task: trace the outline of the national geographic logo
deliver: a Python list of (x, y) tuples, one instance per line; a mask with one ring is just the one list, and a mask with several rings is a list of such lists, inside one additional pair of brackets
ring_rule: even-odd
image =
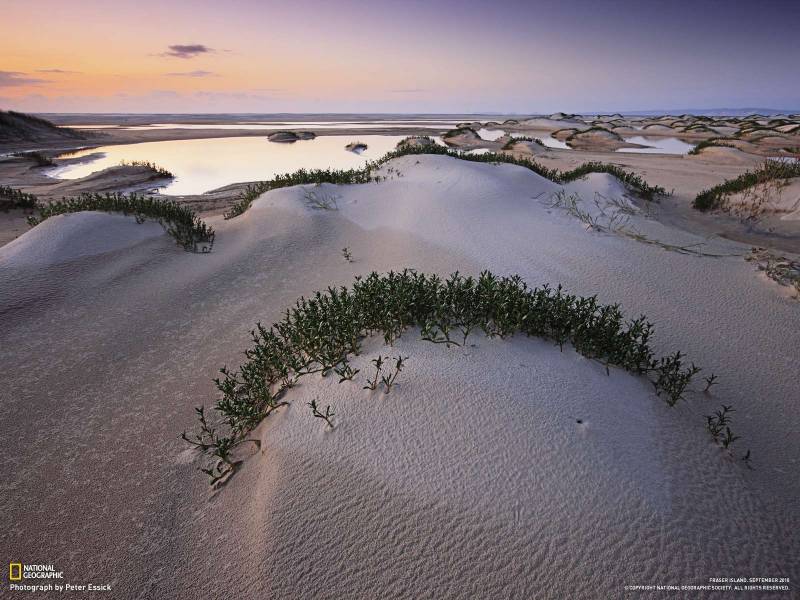
[(55, 569), (54, 565), (50, 564), (23, 564), (19, 562), (11, 562), (9, 565), (9, 581), (21, 581), (24, 579), (63, 579), (63, 572)]

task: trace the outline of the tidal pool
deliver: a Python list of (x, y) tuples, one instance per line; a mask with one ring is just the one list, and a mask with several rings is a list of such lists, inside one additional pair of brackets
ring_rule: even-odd
[(673, 137), (660, 138), (639, 136), (635, 136), (624, 139), (628, 142), (648, 146), (645, 148), (621, 148), (616, 150), (616, 152), (634, 153), (659, 153), (685, 155), (694, 148), (694, 145)]
[[(77, 179), (109, 167), (118, 165), (123, 161), (149, 161), (167, 169), (175, 175), (175, 179), (158, 189), (163, 193), (173, 195), (199, 194), (233, 183), (270, 179), (278, 174), (293, 172), (301, 168), (328, 168), (345, 169), (362, 167), (368, 161), (376, 160), (395, 147), (405, 136), (372, 135), (344, 136), (334, 135), (288, 143), (277, 143), (261, 137), (237, 137), (164, 141), (106, 146), (84, 150), (69, 155), (72, 159), (85, 157), (86, 161), (57, 167), (47, 172), (50, 176), (63, 179)], [(366, 143), (368, 148), (359, 154), (345, 150), (345, 146), (353, 141)]]

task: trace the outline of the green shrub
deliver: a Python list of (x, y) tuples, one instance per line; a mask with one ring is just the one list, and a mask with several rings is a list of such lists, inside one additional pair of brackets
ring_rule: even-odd
[(112, 193), (100, 194), (84, 194), (76, 198), (65, 199), (45, 205), (38, 205), (38, 216), (29, 216), (28, 221), (31, 226), (35, 226), (50, 217), (61, 214), (88, 211), (113, 212), (136, 216), (137, 220), (151, 218), (162, 224), (170, 235), (174, 237), (179, 245), (188, 250), (195, 250), (198, 244), (206, 245), (205, 251), (210, 250), (214, 240), (214, 231), (192, 211), (174, 201), (159, 199), (133, 194)]
[(34, 209), (39, 205), (37, 197), (35, 195), (23, 192), (17, 189), (7, 186), (0, 186), (0, 210), (7, 211), (12, 208), (30, 209)]
[[(454, 273), (447, 279), (406, 270), (358, 277), (351, 288), (331, 288), (302, 299), (268, 330), (259, 323), (251, 333), (253, 345), (245, 352), (246, 362), (236, 371), (221, 369), (222, 378), (214, 380), (221, 395), (215, 406), (221, 425), (209, 426), (202, 408), (196, 409), (201, 419), (199, 431), (191, 436), (184, 432), (183, 437), (217, 461), (204, 470), (214, 482), (231, 474), (236, 467), (229, 450), (246, 440), (247, 434), (282, 403), (283, 396), (301, 377), (314, 373), (340, 375), (340, 383), (351, 380), (357, 371), (348, 368), (348, 355), (359, 353), (362, 340), (376, 334), (387, 343), (391, 343), (410, 327), (419, 327), (425, 340), (458, 345), (449, 335), (459, 331), (464, 345), (471, 332), (479, 330), (488, 336), (506, 338), (518, 333), (553, 340), (561, 349), (568, 343), (586, 357), (650, 378), (658, 395), (663, 395), (671, 407), (680, 400), (698, 369), (693, 365), (685, 366), (681, 352), (658, 358), (650, 344), (653, 326), (644, 316), (626, 321), (619, 306), (599, 304), (596, 297), (581, 297), (565, 293), (561, 286), (530, 289), (519, 276), (499, 277), (485, 270), (477, 279)], [(364, 388), (374, 390), (382, 381), (388, 393), (407, 359), (398, 355), (394, 368), (384, 372), (384, 357), (374, 358), (375, 373)]]

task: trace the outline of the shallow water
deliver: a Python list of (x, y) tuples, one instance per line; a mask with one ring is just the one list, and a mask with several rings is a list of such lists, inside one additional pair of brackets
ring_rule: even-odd
[(507, 134), (502, 130), (491, 129), (481, 128), (477, 132), (480, 137), (485, 140), (490, 141), (494, 141)]
[(551, 136), (547, 136), (539, 138), (546, 147), (553, 148), (569, 150), (574, 150), (564, 142), (555, 138)]
[(693, 149), (694, 145), (673, 137), (659, 138), (640, 136), (632, 136), (634, 137), (624, 138), (626, 142), (640, 144), (648, 147), (646, 148), (621, 148), (616, 150), (616, 152), (634, 153), (660, 153), (684, 155)]
[[(85, 150), (72, 155), (72, 158), (87, 157), (93, 154), (100, 155), (85, 162), (54, 168), (47, 173), (51, 176), (64, 179), (76, 179), (106, 168), (118, 165), (123, 161), (149, 161), (167, 169), (175, 175), (175, 179), (159, 189), (162, 193), (174, 195), (199, 194), (233, 183), (270, 179), (278, 174), (293, 172), (301, 168), (331, 168), (344, 169), (361, 167), (367, 162), (379, 158), (396, 146), (406, 136), (362, 135), (357, 137), (351, 136), (325, 136), (293, 143), (275, 143), (261, 137), (239, 137), (148, 142), (134, 144), (107, 146)], [(367, 144), (368, 148), (360, 154), (345, 150), (345, 145), (358, 141)]]
[(314, 129), (402, 129), (417, 128), (437, 130), (446, 130), (455, 125), (457, 121), (427, 121), (419, 120), (396, 121), (388, 120), (384, 121), (308, 121), (242, 122), (209, 124), (195, 123), (161, 123), (138, 125), (69, 125), (70, 128), (85, 129), (112, 129), (141, 131), (146, 130), (178, 129), (241, 130), (258, 130), (275, 131), (289, 129), (299, 129), (303, 130)]

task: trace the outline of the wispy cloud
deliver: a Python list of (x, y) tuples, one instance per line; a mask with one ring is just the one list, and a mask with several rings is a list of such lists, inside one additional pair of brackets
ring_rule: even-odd
[(211, 71), (201, 70), (193, 70), (195, 71), (183, 72), (173, 72), (165, 73), (164, 76), (185, 77), (195, 78), (210, 77), (216, 77), (219, 75)]
[(25, 73), (20, 72), (0, 71), (0, 87), (11, 87), (31, 85), (37, 85), (50, 82), (47, 80), (41, 79), (29, 76)]
[(190, 44), (184, 45), (179, 44), (168, 46), (168, 50), (160, 55), (162, 56), (186, 59), (194, 58), (199, 55), (216, 52), (215, 50), (203, 44)]
[(56, 68), (51, 68), (47, 69), (38, 69), (35, 71), (39, 73), (60, 74), (78, 74), (82, 72), (77, 71), (67, 70)]

